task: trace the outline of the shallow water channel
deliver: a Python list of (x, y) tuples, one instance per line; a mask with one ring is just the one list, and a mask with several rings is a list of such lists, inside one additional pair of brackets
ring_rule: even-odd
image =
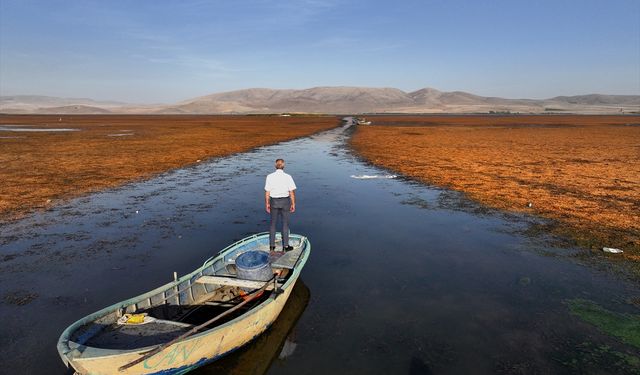
[(389, 174), (362, 162), (350, 154), (345, 144), (352, 129), (340, 128), (317, 135), (203, 163), (109, 191), (94, 194), (0, 228), (0, 333), (1, 373), (30, 374), (63, 374), (65, 370), (56, 352), (57, 337), (67, 325), (89, 313), (171, 281), (173, 271), (184, 274), (233, 241), (268, 228), (267, 215), (263, 210), (263, 181), (277, 157), (284, 157), (298, 187), (298, 210), (292, 217), (292, 231), (309, 236), (313, 250), (293, 297), (274, 326), (251, 345), (193, 374), (332, 374), (452, 374), (617, 373), (632, 372), (637, 349), (607, 335), (569, 312), (569, 299), (590, 299), (612, 311), (632, 313), (638, 309), (628, 302), (640, 295), (639, 287), (606, 270), (580, 263), (568, 255), (576, 250), (551, 248), (547, 238), (523, 235), (531, 220), (485, 209), (454, 193), (403, 179), (357, 179), (350, 176)]

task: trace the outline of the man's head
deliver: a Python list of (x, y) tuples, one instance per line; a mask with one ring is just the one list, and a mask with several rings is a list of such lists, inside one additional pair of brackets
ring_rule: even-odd
[(275, 168), (283, 170), (285, 166), (285, 161), (282, 159), (277, 159), (275, 162)]

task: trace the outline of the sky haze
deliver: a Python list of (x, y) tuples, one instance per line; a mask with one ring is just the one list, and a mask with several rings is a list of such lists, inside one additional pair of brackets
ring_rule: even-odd
[(430, 87), (445, 91), (461, 90), (480, 95), (513, 98), (546, 98), (554, 96), (595, 93), (640, 95), (640, 2), (623, 0), (601, 1), (461, 1), (455, 0), (403, 1), (310, 0), (288, 1), (249, 0), (245, 1), (73, 1), (1, 0), (0, 5), (0, 95), (35, 94), (145, 103), (174, 102), (212, 93), (254, 87), (298, 89), (319, 86), (395, 87), (407, 91)]

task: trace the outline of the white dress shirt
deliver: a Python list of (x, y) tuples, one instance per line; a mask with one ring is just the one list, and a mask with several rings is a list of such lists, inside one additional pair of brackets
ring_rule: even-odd
[(269, 192), (269, 196), (273, 198), (284, 198), (289, 196), (289, 192), (295, 190), (296, 186), (292, 177), (281, 169), (277, 169), (276, 171), (270, 174), (266, 177), (265, 190)]

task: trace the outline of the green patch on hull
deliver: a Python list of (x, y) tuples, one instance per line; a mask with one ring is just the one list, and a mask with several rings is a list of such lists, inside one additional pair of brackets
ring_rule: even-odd
[(619, 313), (607, 310), (596, 303), (592, 301), (583, 299), (571, 299), (566, 302), (572, 314), (595, 326), (605, 333), (620, 339), (625, 343), (640, 349), (640, 315)]

